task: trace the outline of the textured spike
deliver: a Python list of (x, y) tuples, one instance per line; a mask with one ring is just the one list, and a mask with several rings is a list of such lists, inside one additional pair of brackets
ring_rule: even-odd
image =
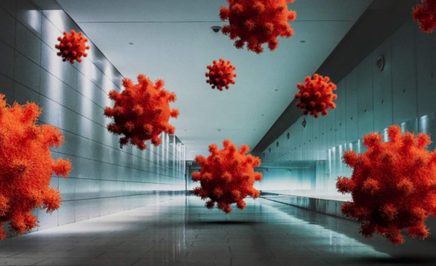
[(260, 181), (262, 177), (261, 173), (255, 172), (254, 167), (260, 165), (260, 159), (246, 153), (250, 148), (243, 144), (240, 149), (241, 152), (237, 152), (237, 146), (229, 140), (225, 140), (223, 143), (224, 148), (220, 151), (217, 145), (213, 144), (208, 147), (211, 153), (207, 158), (199, 155), (195, 158), (196, 162), (200, 167), (200, 171), (192, 173), (192, 180), (196, 182), (200, 181), (201, 187), (194, 190), (194, 194), (201, 196), (203, 199), (210, 198), (206, 204), (208, 208), (213, 208), (214, 202), (218, 202), (218, 208), (222, 209), (225, 213), (231, 212), (231, 204), (236, 203), (238, 208), (242, 209), (246, 206), (243, 198), (250, 196), (254, 198), (258, 197), (261, 193), (253, 187), (255, 181)]
[(177, 109), (170, 109), (169, 103), (175, 100), (176, 96), (163, 88), (164, 84), (164, 80), (159, 80), (154, 83), (141, 73), (138, 77), (138, 84), (134, 84), (130, 79), (124, 79), (123, 83), (124, 89), (121, 93), (111, 92), (109, 96), (115, 101), (113, 107), (107, 107), (105, 110), (105, 115), (114, 119), (114, 122), (108, 126), (108, 130), (115, 134), (124, 135), (120, 140), (121, 146), (125, 145), (130, 142), (131, 144), (136, 146), (141, 150), (146, 149), (145, 141), (151, 140), (154, 145), (160, 145), (161, 141), (159, 135), (163, 132), (170, 134), (175, 134), (175, 127), (168, 123), (171, 117), (176, 118), (179, 113)]
[(72, 65), (75, 61), (82, 62), (82, 57), (88, 57), (87, 50), (91, 49), (87, 44), (88, 40), (84, 37), (82, 33), (78, 34), (72, 29), (71, 29), (70, 33), (64, 32), (63, 37), (58, 37), (59, 44), (55, 45), (55, 48), (59, 50), (58, 55), (62, 57), (63, 61), (69, 61)]
[[(53, 173), (62, 176), (67, 176), (71, 169), (70, 162), (63, 159), (52, 160), (50, 147), (54, 146), (58, 147), (64, 140), (59, 130), (49, 125), (38, 125), (38, 119), (41, 110), (34, 102), (24, 105), (14, 104), (11, 108), (2, 102), (5, 96), (0, 94), (0, 134), (1, 138), (0, 147), (0, 183), (4, 184), (0, 188), (0, 239), (4, 238), (3, 222), (9, 222), (12, 229), (19, 233), (24, 233), (37, 226), (37, 219), (31, 213), (34, 208), (45, 208), (50, 212), (60, 207), (60, 196), (58, 191), (48, 187)], [(53, 194), (57, 194), (57, 201), (49, 200)], [(47, 195), (45, 200), (44, 195)]]
[(423, 238), (427, 237), (429, 232), (425, 227), (424, 223), (428, 216), (436, 214), (436, 193), (435, 189), (436, 181), (436, 165), (433, 161), (434, 154), (424, 149), (430, 142), (430, 137), (424, 134), (416, 136), (409, 132), (402, 134), (399, 126), (390, 126), (388, 130), (389, 142), (382, 142), (381, 134), (371, 133), (364, 137), (364, 145), (368, 148), (365, 153), (357, 154), (351, 151), (344, 154), (344, 161), (354, 170), (351, 178), (339, 178), (336, 185), (339, 192), (352, 194), (353, 202), (345, 203), (342, 207), (342, 212), (347, 216), (352, 217), (362, 223), (362, 234), (367, 237), (375, 233), (379, 233), (395, 244), (400, 244), (405, 241), (400, 232), (405, 229), (412, 236)]
[(222, 28), (222, 32), (227, 35), (233, 40), (237, 39), (235, 42), (235, 47), (242, 48), (246, 45), (249, 50), (259, 54), (263, 52), (262, 44), (268, 44), (270, 50), (275, 50), (278, 46), (278, 37), (283, 37), (290, 38), (293, 34), (293, 30), (288, 22), (293, 22), (296, 18), (296, 12), (288, 9), (288, 0), (263, 1), (261, 0), (228, 0), (229, 7), (222, 7), (220, 11), (220, 18), (224, 21), (230, 22)]

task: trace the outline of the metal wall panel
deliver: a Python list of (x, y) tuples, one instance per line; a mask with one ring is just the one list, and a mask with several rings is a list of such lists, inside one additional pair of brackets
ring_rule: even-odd
[[(278, 139), (282, 139), (289, 131), (290, 137), (285, 146), (278, 149), (273, 145), (261, 153), (265, 167), (278, 165), (291, 166), (298, 162), (309, 165), (315, 164), (315, 170), (311, 172), (296, 172), (285, 169), (279, 170), (275, 167), (273, 171), (264, 171), (264, 187), (270, 191), (279, 190), (286, 190), (290, 193), (300, 193), (304, 189), (310, 195), (342, 197), (336, 192), (335, 184), (337, 176), (351, 176), (351, 170), (342, 161), (343, 154), (348, 150), (365, 151), (361, 138), (370, 131), (386, 132), (386, 128), (394, 123), (401, 125), (402, 129), (415, 132), (426, 132), (436, 139), (436, 106), (434, 102), (436, 98), (436, 44), (435, 40), (436, 34), (427, 34), (420, 32), (415, 23), (411, 20), (399, 28), (396, 32), (382, 43), (373, 51), (343, 79), (336, 82), (338, 86), (337, 109), (329, 112), (329, 116), (316, 119), (306, 116), (307, 125), (305, 129), (300, 123), (305, 119), (301, 117)], [(384, 69), (380, 69), (376, 62), (384, 59)], [(306, 185), (314, 180), (317, 183), (308, 190)], [(280, 178), (287, 187), (273, 186), (280, 183)], [(432, 143), (431, 150), (436, 146)]]
[(107, 131), (106, 126), (111, 120), (103, 116), (104, 107), (112, 104), (107, 95), (111, 89), (120, 90), (122, 76), (105, 56), (91, 42), (91, 51), (81, 64), (64, 63), (57, 55), (54, 47), (57, 42), (57, 37), (71, 28), (79, 29), (62, 10), (40, 10), (29, 0), (1, 0), (0, 5), (0, 24), (2, 28), (0, 32), (0, 92), (6, 95), (8, 103), (33, 101), (41, 105), (43, 111), (40, 122), (54, 125), (62, 131), (66, 143), (58, 149), (53, 150), (53, 158), (63, 157), (70, 160), (74, 168), (68, 178), (52, 178), (52, 186), (60, 190), (63, 200), (61, 208), (49, 215), (43, 210), (34, 210), (40, 222), (40, 229), (78, 221), (142, 206), (155, 199), (159, 193), (184, 190), (185, 174), (185, 147), (173, 136), (163, 135), (162, 145), (154, 148), (151, 144), (145, 152), (130, 146), (120, 149), (117, 137)]

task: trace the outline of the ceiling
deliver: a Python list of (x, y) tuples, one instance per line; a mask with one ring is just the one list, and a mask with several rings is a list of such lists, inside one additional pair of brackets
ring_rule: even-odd
[[(306, 75), (311, 74), (319, 67), (371, 2), (371, 0), (298, 0), (289, 7), (297, 12), (297, 19), (292, 25), (296, 33), (291, 39), (280, 39), (278, 49), (272, 53), (266, 49), (261, 55), (234, 48), (233, 43), (228, 37), (220, 33), (215, 33), (209, 28), (214, 25), (224, 25), (219, 20), (219, 7), (226, 4), (225, 0), (70, 0), (58, 0), (58, 2), (125, 77), (135, 78), (140, 73), (144, 73), (154, 80), (158, 78), (164, 79), (168, 90), (176, 92), (178, 100), (172, 106), (179, 108), (181, 114), (178, 119), (171, 121), (176, 128), (176, 134), (187, 147), (188, 159), (192, 159), (197, 154), (207, 154), (208, 145), (212, 143), (221, 143), (223, 139), (228, 138), (239, 144), (247, 144), (254, 147), (292, 100), (296, 90), (295, 84), (302, 81)], [(204, 77), (206, 66), (219, 57), (231, 60), (237, 69), (236, 84), (227, 91), (212, 90)]]

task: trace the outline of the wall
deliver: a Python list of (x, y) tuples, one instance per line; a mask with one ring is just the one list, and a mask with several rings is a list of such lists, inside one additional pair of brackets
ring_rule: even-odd
[(117, 136), (111, 134), (105, 129), (110, 119), (103, 117), (103, 108), (111, 104), (107, 94), (113, 88), (120, 90), (122, 76), (105, 56), (92, 44), (89, 57), (80, 64), (65, 63), (57, 56), (54, 47), (63, 31), (78, 28), (62, 10), (40, 10), (28, 0), (1, 0), (0, 5), (0, 59), (0, 93), (5, 94), (9, 103), (16, 101), (20, 103), (31, 101), (39, 103), (43, 110), (41, 123), (49, 123), (61, 129), (65, 138), (65, 144), (59, 149), (53, 151), (54, 157), (62, 157), (71, 160), (74, 169), (68, 178), (52, 178), (52, 186), (60, 190), (63, 200), (61, 208), (50, 215), (41, 210), (35, 210), (42, 228), (60, 225), (141, 206), (158, 199), (158, 192), (177, 191), (184, 190), (184, 145), (174, 136), (164, 135), (162, 144), (158, 148), (152, 147), (142, 152), (131, 146), (120, 149)]
[[(315, 188), (306, 190), (306, 194), (319, 196), (336, 195), (335, 183), (338, 176), (349, 176), (351, 171), (341, 160), (343, 153), (347, 150), (363, 151), (361, 144), (362, 136), (372, 131), (382, 132), (392, 124), (400, 124), (404, 130), (430, 133), (436, 139), (435, 101), (436, 97), (436, 34), (431, 35), (420, 32), (415, 23), (410, 19), (368, 56), (344, 78), (336, 82), (338, 86), (338, 92), (337, 109), (329, 112), (328, 116), (317, 119), (306, 117), (302, 117), (285, 132), (261, 154), (265, 168), (270, 165), (292, 168), (296, 162), (308, 161), (317, 163), (316, 174), (285, 173), (289, 170), (282, 170), (282, 178), (294, 180), (310, 180), (315, 183)], [(376, 67), (376, 61), (382, 54), (385, 58), (385, 66), (383, 72)], [(275, 187), (271, 190), (299, 190), (304, 184), (300, 183), (292, 187), (282, 188)], [(269, 186), (269, 175), (265, 172), (264, 186)], [(304, 119), (308, 122), (305, 128), (301, 125)], [(431, 150), (436, 146), (432, 145)]]

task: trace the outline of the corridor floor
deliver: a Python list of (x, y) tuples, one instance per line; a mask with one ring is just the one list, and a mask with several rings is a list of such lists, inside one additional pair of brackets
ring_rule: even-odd
[[(358, 235), (358, 226), (354, 222), (322, 215), (262, 199), (247, 201), (247, 208), (243, 211), (235, 210), (228, 216), (218, 210), (209, 210), (204, 207), (202, 201), (193, 197), (174, 197), (170, 199), (160, 198), (146, 207), (77, 223), (9, 239), (0, 242), (0, 265), (150, 265), (154, 266), (167, 265), (230, 265), (234, 266), (279, 265), (313, 266), (332, 265), (416, 265), (421, 264), (436, 265), (436, 259), (429, 257), (396, 257), (382, 251), (378, 251)], [(389, 245), (383, 238), (374, 240)]]

